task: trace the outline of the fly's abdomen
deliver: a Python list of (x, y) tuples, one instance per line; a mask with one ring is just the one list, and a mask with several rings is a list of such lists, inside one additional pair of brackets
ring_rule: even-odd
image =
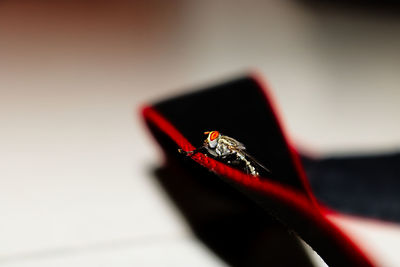
[(254, 166), (253, 166), (252, 162), (248, 160), (244, 154), (239, 151), (236, 151), (236, 153), (238, 160), (242, 161), (245, 165), (246, 170), (252, 175), (254, 176), (258, 176), (259, 174)]

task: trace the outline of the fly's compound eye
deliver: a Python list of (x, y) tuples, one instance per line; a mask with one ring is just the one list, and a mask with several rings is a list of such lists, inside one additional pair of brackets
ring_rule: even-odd
[(217, 131), (212, 131), (209, 136), (210, 141), (213, 141), (218, 138), (219, 134), (219, 132)]
[(215, 148), (217, 145), (217, 140), (220, 135), (218, 131), (212, 131), (210, 132), (205, 132), (205, 134), (208, 134), (208, 139), (207, 137), (208, 144), (210, 148)]

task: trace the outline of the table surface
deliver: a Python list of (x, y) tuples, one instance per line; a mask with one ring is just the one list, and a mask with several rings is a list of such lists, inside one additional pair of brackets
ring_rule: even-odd
[[(0, 4), (0, 160), (0, 264), (4, 266), (225, 266), (222, 261), (195, 239), (180, 215), (152, 177), (152, 171), (161, 164), (161, 152), (146, 131), (137, 111), (142, 104), (228, 79), (251, 70), (257, 70), (267, 79), (289, 134), (298, 147), (318, 155), (396, 151), (400, 146), (400, 89), (400, 52), (400, 19), (384, 10), (361, 9), (356, 6), (333, 6), (304, 1), (274, 1), (244, 1), (233, 5), (227, 1), (170, 1), (142, 4), (119, 1), (102, 2), (50, 1), (5, 1)], [(344, 216), (331, 218), (370, 248), (365, 248), (389, 265), (400, 265), (400, 258), (394, 250), (400, 245), (400, 228), (394, 224), (382, 224)]]

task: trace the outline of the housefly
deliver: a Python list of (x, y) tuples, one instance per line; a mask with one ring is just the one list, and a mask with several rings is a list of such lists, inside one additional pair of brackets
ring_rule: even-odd
[(271, 174), (271, 171), (256, 160), (250, 155), (246, 151), (246, 147), (241, 143), (235, 139), (221, 134), (219, 131), (208, 131), (203, 133), (208, 136), (204, 141), (202, 146), (194, 150), (190, 151), (184, 151), (179, 148), (179, 152), (183, 153), (189, 156), (194, 154), (205, 150), (209, 154), (215, 158), (225, 160), (229, 164), (242, 164), (246, 172), (254, 176), (259, 176), (260, 168)]

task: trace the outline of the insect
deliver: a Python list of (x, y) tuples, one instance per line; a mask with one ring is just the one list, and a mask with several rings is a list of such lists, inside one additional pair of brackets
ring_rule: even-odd
[(270, 173), (272, 172), (256, 160), (246, 152), (246, 147), (241, 143), (233, 138), (223, 135), (218, 131), (208, 131), (203, 133), (208, 136), (204, 141), (203, 146), (191, 151), (184, 151), (180, 149), (178, 151), (187, 155), (188, 156), (192, 155), (203, 150), (205, 150), (214, 157), (226, 160), (228, 164), (243, 164), (247, 172), (254, 176), (259, 176), (259, 170), (260, 168)]

